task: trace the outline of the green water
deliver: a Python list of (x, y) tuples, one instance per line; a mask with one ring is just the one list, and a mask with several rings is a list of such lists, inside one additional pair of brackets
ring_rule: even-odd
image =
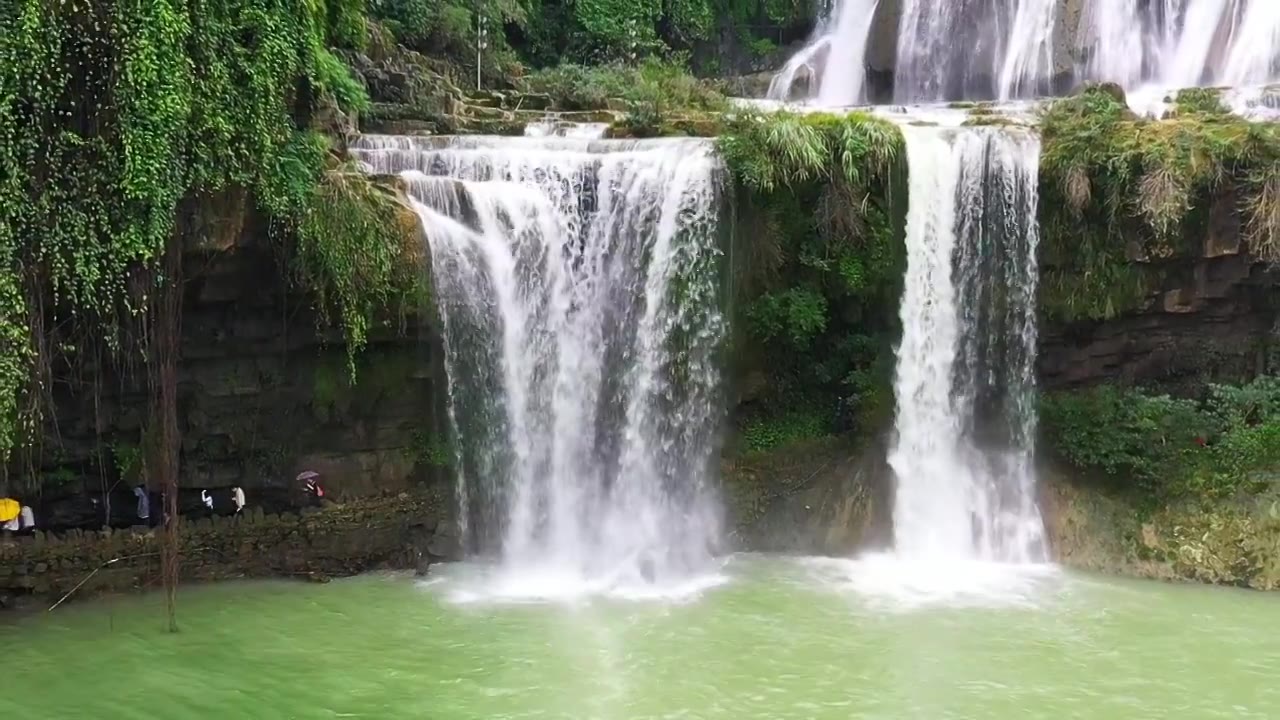
[(0, 717), (125, 719), (142, 718), (627, 718), (1012, 718), (1280, 718), (1280, 597), (1242, 591), (1060, 575), (1039, 579), (1019, 602), (902, 608), (849, 590), (840, 567), (789, 558), (734, 557), (722, 571), (729, 581), (682, 603), (598, 599), (567, 604), (457, 603), (469, 569), (455, 566), (427, 587), (404, 575), (369, 576), (316, 585), (276, 582), (236, 583), (186, 589), (180, 594), (180, 634), (163, 633), (159, 596), (99, 600), (0, 622)]

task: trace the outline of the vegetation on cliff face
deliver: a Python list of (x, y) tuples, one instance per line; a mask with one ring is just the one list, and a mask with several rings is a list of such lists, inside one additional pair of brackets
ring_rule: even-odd
[(746, 114), (733, 120), (718, 143), (736, 187), (738, 292), (739, 342), (748, 377), (763, 374), (763, 382), (755, 382), (740, 420), (748, 450), (763, 450), (803, 438), (856, 428), (876, 429), (891, 412), (892, 343), (897, 334), (897, 303), (905, 254), (901, 236), (903, 200), (902, 136), (895, 126), (869, 115), (781, 114)]
[(1158, 284), (1161, 260), (1198, 253), (1189, 243), (1214, 198), (1225, 195), (1238, 200), (1251, 253), (1264, 261), (1280, 261), (1280, 124), (1248, 121), (1225, 112), (1213, 91), (1195, 90), (1180, 93), (1171, 117), (1155, 120), (1133, 116), (1117, 87), (1097, 87), (1051, 104), (1042, 119), (1041, 204), (1044, 267), (1041, 300), (1046, 315), (1060, 320), (1105, 319), (1137, 308)]
[[(308, 129), (315, 109), (324, 101), (352, 111), (367, 104), (363, 90), (329, 48), (362, 44), (366, 35), (362, 0), (302, 4), (272, 0), (182, 0), (90, 2), (86, 0), (0, 0), (0, 155), (0, 455), (8, 455), (37, 420), (54, 353), (70, 361), (87, 346), (123, 350), (135, 321), (162, 295), (161, 260), (220, 192), (245, 189), (279, 229), (295, 234), (307, 254), (305, 277), (332, 279), (347, 269), (324, 265), (343, 255), (332, 249), (350, 241), (351, 222), (334, 225), (334, 179), (326, 174), (333, 160), (325, 139)], [(358, 345), (364, 301), (339, 291), (336, 299)], [(366, 225), (362, 239), (399, 245), (383, 228)], [(356, 181), (344, 180), (345, 200), (373, 197), (368, 191), (349, 192)]]
[(662, 58), (650, 56), (634, 64), (614, 63), (598, 66), (586, 66), (566, 64), (535, 71), (525, 78), (524, 84), (529, 90), (547, 94), (556, 108), (567, 110), (587, 110), (607, 107), (613, 100), (621, 100), (631, 108), (649, 108), (659, 112), (672, 109), (687, 110), (724, 110), (727, 106), (726, 98), (705, 82), (689, 75), (684, 57)]
[(1140, 390), (1105, 386), (1088, 390), (1049, 394), (1042, 403), (1042, 421), (1052, 450), (1080, 470), (1098, 472), (1121, 487), (1131, 482), (1141, 494), (1154, 500), (1185, 496), (1219, 497), (1266, 488), (1271, 483), (1264, 474), (1280, 465), (1280, 377), (1264, 376), (1242, 386), (1210, 385), (1203, 400), (1148, 395)]

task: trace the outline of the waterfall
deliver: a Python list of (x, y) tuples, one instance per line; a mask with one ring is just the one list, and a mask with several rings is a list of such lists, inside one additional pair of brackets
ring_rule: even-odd
[(866, 101), (864, 54), (872, 25), (880, 0), (837, 0), (834, 15), (822, 23), (814, 37), (801, 51), (789, 59), (783, 68), (771, 81), (768, 93), (770, 99), (786, 101), (792, 97), (797, 79), (802, 75), (808, 80), (811, 98), (819, 105), (829, 107), (854, 105)]
[[(1053, 75), (1053, 36), (1056, 19), (1057, 0), (902, 0), (894, 84), (895, 103), (924, 102), (975, 97), (1008, 99), (1046, 91)], [(799, 78), (808, 78), (809, 99), (824, 107), (850, 105), (865, 101), (866, 56), (871, 28), (882, 3), (877, 0), (836, 0), (833, 14), (821, 24), (812, 41), (788, 61), (771, 82), (768, 98), (779, 100), (791, 99)], [(886, 12), (898, 4), (885, 4)]]
[(980, 98), (1007, 98), (1032, 95), (1048, 90), (1053, 72), (1053, 33), (1058, 3), (1054, 0), (903, 0), (897, 47), (894, 93), (895, 102), (907, 103)]
[(984, 99), (1010, 100), (1050, 94), (1074, 67), (1075, 81), (1113, 81), (1136, 95), (1135, 107), (1153, 112), (1152, 99), (1162, 99), (1170, 89), (1211, 85), (1244, 86), (1280, 82), (1280, 3), (1275, 0), (1081, 0), (1078, 27), (1065, 0), (902, 0), (890, 4), (869, 0), (835, 0), (834, 11), (820, 26), (811, 42), (788, 61), (770, 83), (770, 99), (791, 100), (802, 78), (807, 80), (807, 99), (825, 107), (863, 103), (869, 36), (877, 12), (898, 12), (893, 97), (895, 104)]
[(719, 352), (727, 332), (720, 287), (719, 166), (709, 142), (698, 140), (611, 141), (563, 138), (423, 138), (363, 136), (352, 150), (371, 173), (400, 173), (418, 207), (429, 240), (435, 296), (443, 320), (451, 415), (458, 439), (459, 498), (471, 548), (496, 552), (507, 578), (504, 593), (535, 595), (581, 588), (661, 586), (705, 569), (719, 538), (719, 519), (710, 484), (718, 456), (721, 414)]
[(906, 239), (908, 258), (901, 309), (903, 336), (897, 352), (895, 440), (889, 458), (897, 483), (894, 507), (895, 553), (912, 561), (948, 559), (1030, 563), (1046, 559), (1042, 524), (1034, 499), (1034, 363), (1037, 343), (1035, 313), (1039, 137), (1024, 129), (905, 127), (910, 181)]
[(1077, 73), (1084, 79), (1117, 82), (1130, 91), (1153, 85), (1160, 94), (1166, 89), (1223, 84), (1233, 86), (1265, 84), (1280, 79), (1280, 4), (1272, 0), (1087, 0), (1077, 41), (1084, 59)]

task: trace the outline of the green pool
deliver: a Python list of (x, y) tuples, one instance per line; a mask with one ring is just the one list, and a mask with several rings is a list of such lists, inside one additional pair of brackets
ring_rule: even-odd
[(103, 599), (65, 606), (52, 613), (0, 618), (0, 716), (34, 718), (297, 718), (628, 718), (923, 718), (1102, 718), (1280, 718), (1280, 597), (1226, 589), (1124, 581), (1046, 571), (1025, 578), (1009, 591), (922, 603), (868, 589), (865, 566), (839, 561), (735, 555), (715, 579), (678, 598), (640, 600), (593, 596), (555, 602), (493, 601), (476, 591), (485, 585), (478, 566), (453, 565), (425, 584), (405, 575), (366, 576), (319, 585), (278, 582), (246, 582), (187, 588), (179, 596), (180, 634), (165, 633), (160, 596)]

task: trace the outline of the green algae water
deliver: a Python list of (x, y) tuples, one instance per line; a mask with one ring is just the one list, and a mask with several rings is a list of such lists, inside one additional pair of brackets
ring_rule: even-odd
[(736, 556), (727, 561), (716, 580), (678, 599), (581, 598), (555, 602), (502, 602), (471, 594), (477, 566), (452, 566), (425, 583), (404, 575), (367, 576), (314, 585), (280, 582), (248, 582), (186, 588), (180, 593), (180, 634), (164, 633), (162, 600), (158, 595), (103, 599), (7, 620), (0, 627), (0, 715), (11, 717), (123, 719), (142, 718), (602, 718), (923, 718), (1275, 718), (1280, 706), (1280, 597), (1226, 589), (1124, 581), (1046, 571), (1009, 596), (916, 605), (866, 594), (849, 581), (857, 569), (844, 561)]

